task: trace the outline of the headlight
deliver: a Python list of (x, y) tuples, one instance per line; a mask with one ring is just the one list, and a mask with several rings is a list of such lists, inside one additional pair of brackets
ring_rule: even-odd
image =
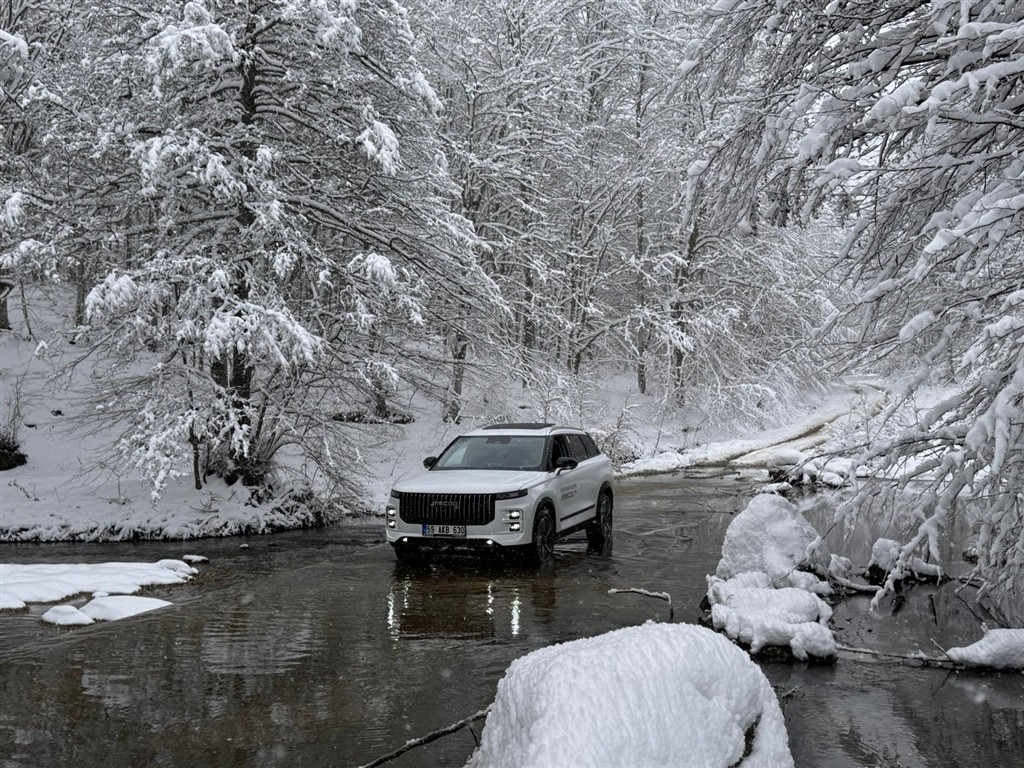
[(386, 510), (386, 514), (388, 518), (396, 518), (396, 508), (388, 506)]
[(499, 493), (494, 496), (496, 501), (506, 500), (524, 497), (528, 495), (528, 491), (525, 489), (521, 489), (521, 490)]
[(522, 511), (518, 509), (508, 511), (508, 517), (511, 519), (516, 520), (520, 519), (522, 515)]
[(509, 527), (510, 532), (519, 532), (521, 529), (521, 522), (510, 522)]

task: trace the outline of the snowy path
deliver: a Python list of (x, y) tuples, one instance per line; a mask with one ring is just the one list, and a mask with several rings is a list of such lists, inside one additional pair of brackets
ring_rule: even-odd
[(836, 390), (832, 397), (803, 420), (788, 426), (765, 431), (748, 437), (711, 443), (683, 451), (670, 451), (623, 465), (621, 476), (633, 476), (671, 472), (693, 467), (764, 468), (770, 455), (786, 450), (805, 452), (828, 441), (834, 428), (854, 420), (863, 421), (879, 412), (888, 394), (881, 386), (864, 382), (853, 382)]

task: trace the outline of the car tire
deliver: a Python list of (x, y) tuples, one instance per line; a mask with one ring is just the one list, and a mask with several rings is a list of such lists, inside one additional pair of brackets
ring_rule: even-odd
[(612, 554), (613, 536), (613, 500), (611, 494), (603, 490), (598, 497), (594, 519), (586, 526), (586, 532), (588, 543), (588, 553), (604, 555)]
[(422, 565), (428, 563), (430, 559), (430, 554), (426, 547), (406, 542), (395, 542), (393, 546), (396, 557), (399, 562), (405, 565)]
[(555, 521), (553, 509), (547, 505), (538, 509), (534, 519), (532, 540), (528, 548), (528, 559), (532, 565), (540, 566), (553, 562), (556, 534)]

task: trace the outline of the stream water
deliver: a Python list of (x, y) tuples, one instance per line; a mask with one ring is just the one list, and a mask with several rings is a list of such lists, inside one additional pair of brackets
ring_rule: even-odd
[[(148, 591), (175, 602), (172, 607), (121, 621), (66, 631), (41, 623), (42, 605), (25, 612), (0, 614), (0, 765), (11, 768), (162, 766), (357, 766), (487, 706), (508, 663), (535, 648), (650, 620), (669, 620), (667, 603), (633, 594), (609, 595), (608, 589), (636, 587), (671, 593), (676, 621), (694, 622), (726, 528), (757, 486), (744, 477), (685, 479), (669, 477), (622, 482), (616, 504), (615, 552), (609, 559), (586, 554), (582, 541), (559, 544), (555, 566), (541, 572), (478, 561), (445, 561), (425, 570), (399, 567), (376, 526), (348, 526), (246, 539), (104, 545), (0, 545), (3, 562), (153, 560), (196, 552), (211, 559), (188, 585)], [(1019, 673), (951, 672), (845, 653), (833, 666), (761, 663), (783, 702), (794, 758), (804, 768), (852, 766), (1016, 766), (1024, 764), (1024, 677)], [(862, 597), (839, 605), (835, 617), (837, 637), (844, 644), (893, 653), (967, 643), (980, 638), (982, 613), (962, 591), (917, 587), (873, 615)], [(394, 766), (461, 766), (474, 748), (474, 734), (465, 729), (396, 759)]]

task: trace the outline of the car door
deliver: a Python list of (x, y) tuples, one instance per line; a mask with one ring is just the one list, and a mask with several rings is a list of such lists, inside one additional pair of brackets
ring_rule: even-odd
[(564, 457), (575, 458), (571, 447), (566, 435), (554, 435), (551, 441), (551, 466), (554, 474), (551, 484), (551, 491), (556, 504), (557, 514), (557, 529), (561, 530), (576, 523), (581, 519), (580, 510), (582, 499), (577, 479), (578, 473), (577, 469), (556, 470), (558, 460)]
[(577, 504), (576, 511), (579, 515), (573, 522), (573, 524), (586, 520), (593, 516), (596, 510), (596, 503), (600, 487), (601, 478), (597, 461), (593, 458), (581, 436), (576, 434), (571, 434), (566, 436), (571, 454), (578, 462), (578, 468), (572, 472), (577, 488)]

